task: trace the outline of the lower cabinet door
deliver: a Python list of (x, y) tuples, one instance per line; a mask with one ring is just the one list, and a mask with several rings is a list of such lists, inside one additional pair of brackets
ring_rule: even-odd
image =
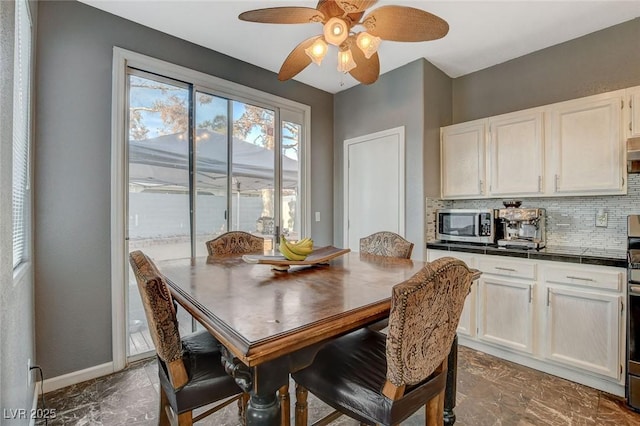
[(478, 339), (529, 354), (533, 352), (533, 297), (534, 283), (503, 279), (484, 276), (480, 280), (478, 289), (479, 305)]
[(548, 359), (570, 366), (576, 367), (616, 379), (620, 379), (620, 328), (621, 296), (549, 286), (547, 290), (546, 340), (545, 355)]
[[(476, 299), (478, 282), (477, 281), (472, 284), (470, 292), (465, 301), (463, 309), (457, 330), (458, 334), (470, 337), (476, 337)], [(469, 254), (452, 251), (445, 251), (428, 249), (427, 254), (428, 261), (431, 262), (443, 257), (452, 257), (457, 258), (466, 263), (469, 267), (474, 268), (476, 263), (475, 257)]]
[(474, 282), (468, 295), (465, 301), (463, 309), (457, 329), (458, 334), (470, 337), (475, 337), (476, 333), (476, 304), (477, 282)]

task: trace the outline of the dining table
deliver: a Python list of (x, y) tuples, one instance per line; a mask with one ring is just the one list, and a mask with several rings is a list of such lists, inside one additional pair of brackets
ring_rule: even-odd
[[(158, 263), (159, 270), (165, 277), (173, 298), (221, 343), (223, 363), (227, 372), (233, 376), (240, 387), (251, 396), (245, 413), (247, 425), (289, 425), (289, 374), (312, 364), (315, 355), (325, 343), (339, 336), (380, 321), (388, 317), (390, 310), (392, 287), (408, 279), (424, 267), (426, 263), (416, 260), (392, 258), (360, 253), (349, 252), (324, 263), (310, 266), (293, 266), (286, 271), (273, 270), (269, 265), (248, 263), (239, 255), (198, 257), (163, 261)], [(457, 346), (456, 338), (449, 356), (449, 372), (445, 397), (445, 424), (451, 425), (456, 421), (454, 416)]]

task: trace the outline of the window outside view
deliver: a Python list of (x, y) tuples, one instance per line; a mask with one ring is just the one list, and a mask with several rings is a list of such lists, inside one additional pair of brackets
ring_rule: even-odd
[[(129, 109), (128, 126), (129, 183), (128, 220), (129, 252), (140, 249), (155, 261), (188, 257), (192, 255), (192, 239), (195, 244), (194, 257), (207, 255), (205, 242), (230, 230), (241, 230), (265, 238), (265, 249), (273, 248), (276, 229), (276, 210), (280, 212), (280, 232), (297, 239), (300, 231), (298, 200), (299, 171), (298, 156), (301, 128), (299, 124), (282, 121), (282, 144), (275, 144), (275, 111), (193, 90), (189, 85), (141, 73), (129, 73), (128, 88)], [(135, 279), (130, 269), (129, 278), (129, 356), (140, 354), (153, 349)], [(281, 151), (280, 166), (282, 175), (280, 197), (275, 195), (277, 176), (275, 155), (279, 146)], [(184, 310), (178, 309), (181, 332), (191, 332), (191, 319)], [(189, 135), (193, 131), (193, 161), (190, 161)], [(194, 202), (194, 216), (189, 213)], [(192, 172), (195, 177), (192, 189), (191, 180)], [(229, 152), (233, 163), (229, 168)]]

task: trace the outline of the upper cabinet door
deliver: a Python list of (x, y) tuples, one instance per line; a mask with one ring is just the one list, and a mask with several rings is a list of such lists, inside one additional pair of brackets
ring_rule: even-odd
[(484, 119), (441, 128), (441, 178), (442, 198), (448, 199), (463, 198), (482, 198), (486, 195), (485, 168), (485, 148), (486, 120)]
[(543, 113), (541, 109), (531, 109), (511, 114), (502, 115), (489, 119), (489, 146), (488, 150), (489, 160), (489, 196), (538, 195), (543, 192), (543, 160), (544, 156)]
[(627, 132), (628, 137), (640, 137), (640, 86), (638, 86), (633, 88), (627, 89), (627, 99), (629, 107), (628, 109), (629, 113), (629, 117), (627, 121)]
[(571, 101), (554, 104), (549, 106), (547, 146), (551, 157), (547, 186), (549, 193), (557, 195), (576, 195), (621, 194), (626, 193), (626, 168), (624, 162), (624, 154), (622, 128), (622, 110), (624, 91), (622, 90)]

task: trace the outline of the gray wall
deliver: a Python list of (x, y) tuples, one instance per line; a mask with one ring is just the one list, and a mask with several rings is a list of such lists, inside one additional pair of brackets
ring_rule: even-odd
[[(640, 85), (640, 17), (631, 21), (615, 26), (453, 80), (453, 116), (456, 123), (629, 87)], [(640, 212), (638, 197), (640, 178), (635, 175), (629, 175), (628, 194), (623, 196), (534, 198), (524, 200), (525, 205), (547, 208), (547, 239), (550, 244), (624, 250), (626, 243), (626, 215)], [(501, 206), (501, 200), (485, 200), (451, 201), (451, 207), (462, 208), (495, 208)], [(600, 207), (609, 213), (609, 223), (607, 228), (595, 228), (595, 214)]]
[(117, 17), (77, 2), (39, 1), (40, 24), (38, 30), (35, 176), (36, 324), (37, 358), (49, 378), (111, 361), (110, 202), (111, 76), (113, 46), (118, 46), (309, 105), (312, 109), (312, 166), (312, 211), (320, 211), (323, 221), (312, 224), (312, 235), (318, 244), (331, 244), (332, 238), (333, 96), (327, 93), (293, 81), (279, 83), (275, 74), (265, 70)]
[(452, 80), (440, 70), (427, 61), (424, 61), (424, 85), (423, 89), (424, 109), (424, 142), (423, 147), (424, 151), (423, 168), (424, 186), (425, 190), (422, 199), (423, 203), (426, 197), (440, 197), (440, 128), (451, 124), (452, 116)]
[(439, 127), (450, 122), (450, 79), (429, 63), (421, 59), (382, 75), (375, 84), (368, 86), (359, 85), (335, 95), (334, 108), (334, 169), (335, 179), (334, 192), (335, 244), (342, 244), (344, 232), (342, 224), (344, 208), (343, 192), (343, 140), (405, 125), (405, 222), (406, 238), (415, 243), (413, 258), (423, 259), (425, 230), (424, 211), (425, 190), (432, 187), (435, 174), (439, 186), (439, 173), (433, 172), (439, 165)]
[[(10, 419), (10, 410), (27, 409), (26, 414), (32, 406), (34, 393), (34, 384), (28, 385), (27, 361), (31, 360), (32, 366), (35, 362), (34, 345), (34, 310), (33, 263), (29, 261), (20, 267), (19, 279), (15, 280), (13, 274), (12, 213), (12, 192), (8, 190), (0, 191), (0, 367), (0, 409), (3, 409), (1, 424), (29, 424), (29, 419)], [(0, 57), (4, 59), (0, 61), (0, 103), (0, 186), (6, 189), (12, 187), (12, 163), (13, 103), (14, 53), (15, 5), (13, 1), (3, 1), (0, 5)], [(34, 4), (30, 2), (32, 22), (35, 28), (37, 21), (37, 12)]]
[(615, 90), (640, 84), (640, 17), (633, 20), (494, 66), (453, 80), (453, 123), (458, 123), (557, 102)]

